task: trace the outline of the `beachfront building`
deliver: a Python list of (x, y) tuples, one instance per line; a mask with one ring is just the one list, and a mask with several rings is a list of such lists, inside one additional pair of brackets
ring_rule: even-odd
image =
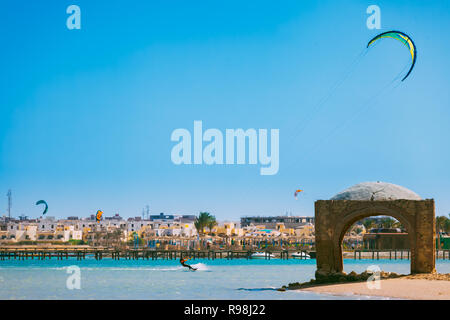
[(183, 223), (174, 221), (171, 223), (155, 222), (153, 221), (140, 227), (136, 230), (128, 229), (130, 235), (137, 231), (138, 236), (147, 238), (162, 237), (192, 237), (197, 235), (197, 231), (193, 222), (185, 222)]
[[(280, 232), (282, 236), (294, 236), (295, 234), (295, 229), (293, 228), (285, 228), (287, 227), (283, 224), (285, 223), (277, 223), (276, 228), (276, 230)], [(301, 228), (303, 227), (298, 227)]]
[(37, 242), (44, 241), (49, 241), (66, 242), (72, 239), (81, 239), (83, 232), (74, 230), (73, 227), (65, 227), (61, 225), (57, 227), (53, 230), (39, 230), (39, 224), (31, 224), (21, 225), (19, 224), (16, 228), (0, 232), (0, 242), (15, 243), (25, 241), (33, 241)]
[(300, 227), (294, 228), (286, 225), (282, 222), (276, 222), (272, 224), (252, 224), (243, 228), (237, 221), (220, 221), (211, 231), (206, 227), (206, 234), (199, 237), (195, 224), (196, 215), (163, 214), (156, 215), (148, 216), (148, 220), (141, 217), (135, 217), (124, 220), (117, 214), (109, 217), (105, 216), (97, 223), (95, 215), (84, 218), (73, 216), (58, 220), (51, 217), (46, 217), (34, 220), (27, 219), (19, 220), (12, 219), (4, 222), (0, 230), (0, 243), (13, 243), (29, 241), (47, 243), (59, 243), (86, 244), (94, 246), (113, 246), (132, 245), (136, 240), (135, 234), (137, 234), (140, 245), (149, 246), (159, 241), (165, 244), (192, 247), (205, 247), (243, 244), (245, 238), (249, 237), (250, 241), (258, 241), (269, 238), (277, 242), (277, 238), (294, 238), (298, 235), (302, 236), (310, 236), (313, 232), (313, 226), (305, 220), (299, 220)]
[(302, 226), (308, 223), (314, 224), (314, 217), (306, 216), (247, 216), (245, 217), (241, 217), (241, 227), (246, 227), (252, 225), (263, 225), (269, 229), (276, 229), (277, 223), (282, 223), (287, 228), (294, 228)]
[(179, 221), (180, 222), (184, 223), (185, 222), (190, 223), (188, 222), (193, 223), (195, 221), (197, 217), (194, 215), (177, 215), (175, 219)]
[(235, 236), (239, 237), (244, 235), (244, 229), (240, 228), (237, 222), (223, 221), (225, 222), (219, 222), (214, 228), (213, 226), (212, 233), (213, 233), (219, 236)]
[(42, 219), (38, 220), (38, 227), (39, 231), (55, 231), (58, 223), (55, 219), (54, 217), (49, 217)]
[[(155, 238), (157, 236), (157, 232), (149, 225), (148, 225), (146, 226), (145, 226), (138, 231), (137, 230), (138, 237), (143, 239), (145, 241)], [(130, 241), (131, 239), (132, 241), (131, 234), (128, 235)]]
[(109, 217), (105, 216), (104, 219), (104, 220), (115, 221), (119, 222), (124, 220), (117, 212), (114, 216)]
[(146, 220), (139, 218), (141, 217), (136, 217), (134, 218), (129, 218), (127, 221), (127, 231), (130, 233), (139, 231), (142, 228), (150, 226), (152, 228), (154, 228), (155, 222), (151, 220)]
[(313, 224), (312, 223), (308, 223), (304, 225), (296, 228), (295, 227), (294, 234), (295, 236), (301, 238), (310, 238), (314, 237), (314, 233), (315, 229)]
[(81, 220), (77, 220), (69, 222), (69, 224), (74, 226), (75, 230), (81, 230), (82, 232), (85, 230), (87, 230), (94, 227), (96, 222), (89, 219), (83, 219)]
[(150, 220), (155, 222), (158, 223), (165, 223), (169, 225), (175, 222), (175, 215), (170, 215), (162, 213), (158, 214), (160, 215), (150, 215)]
[(104, 230), (98, 230), (100, 231), (94, 230), (90, 230), (88, 231), (83, 233), (83, 239), (84, 243), (86, 243), (92, 246), (108, 246), (108, 233)]
[(410, 249), (408, 234), (399, 228), (375, 228), (368, 231), (370, 232), (363, 234), (363, 247), (366, 249), (388, 250), (397, 249)]
[(26, 240), (35, 241), (37, 238), (37, 232), (38, 230), (37, 225), (34, 225), (30, 224), (28, 225), (24, 225), (22, 228), (22, 230), (17, 230), (16, 233), (15, 240), (18, 241), (28, 241)]
[(163, 236), (167, 237), (172, 236), (179, 236), (181, 233), (181, 227), (179, 227), (173, 224), (170, 225), (168, 224), (161, 223), (155, 228), (156, 234), (159, 237), (163, 237)]
[(181, 224), (181, 223), (176, 222), (170, 225), (168, 224), (161, 224), (157, 225), (154, 230), (155, 230), (157, 236), (176, 237), (189, 237), (196, 236), (197, 234), (196, 229), (193, 223), (185, 223)]
[(34, 240), (36, 239), (36, 235), (37, 227), (32, 225), (18, 225), (13, 228), (9, 228), (9, 229), (1, 232), (0, 235), (0, 241), (3, 242), (16, 242), (28, 240)]
[(188, 222), (185, 220), (184, 222), (180, 223), (181, 229), (181, 235), (184, 237), (192, 237), (197, 236), (198, 233), (193, 221), (190, 220), (188, 220), (192, 222)]
[(244, 236), (248, 238), (263, 237), (267, 238), (270, 237), (277, 237), (282, 235), (283, 234), (279, 231), (274, 229), (269, 229), (264, 226), (265, 225), (259, 225), (255, 226), (251, 225), (244, 228)]
[(9, 237), (10, 235), (8, 231), (4, 230), (0, 230), (0, 243), (8, 242), (10, 238)]

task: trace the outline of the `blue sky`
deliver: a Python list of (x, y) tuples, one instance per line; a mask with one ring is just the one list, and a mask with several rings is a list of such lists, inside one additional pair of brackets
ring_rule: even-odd
[[(450, 31), (450, 3), (446, 1), (319, 1), (131, 1), (32, 1), (3, 1), (0, 17), (0, 35), (3, 44), (0, 53), (0, 190), (0, 214), (6, 214), (8, 188), (13, 192), (13, 215), (39, 216), (43, 209), (33, 204), (43, 198), (49, 203), (49, 216), (64, 217), (70, 215), (87, 216), (101, 208), (107, 216), (118, 213), (125, 217), (138, 216), (148, 203), (152, 212), (195, 214), (206, 209), (222, 220), (257, 214), (291, 214), (313, 215), (315, 200), (329, 198), (346, 187), (365, 181), (386, 181), (410, 188), (424, 198), (435, 198), (437, 214), (450, 213), (450, 150), (449, 43), (446, 33)], [(260, 176), (259, 165), (209, 166), (175, 166), (170, 159), (172, 131), (178, 128), (193, 130), (193, 120), (202, 120), (204, 128), (280, 129), (280, 170), (276, 176)], [(352, 63), (374, 35), (391, 29), (404, 31), (414, 39), (418, 49), (417, 65), (408, 79), (373, 99), (410, 61), (408, 50), (395, 40), (385, 39), (374, 47), (351, 69)], [(81, 30), (68, 30), (66, 9), (72, 3), (81, 7)], [(381, 30), (368, 30), (366, 8), (375, 3), (381, 8)], [(330, 90), (349, 70), (354, 70), (334, 92)], [(298, 201), (292, 195), (297, 187), (305, 190)], [(317, 109), (317, 103), (331, 92), (329, 99)]]

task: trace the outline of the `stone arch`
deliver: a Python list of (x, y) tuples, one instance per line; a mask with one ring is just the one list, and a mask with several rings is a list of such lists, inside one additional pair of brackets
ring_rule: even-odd
[(429, 273), (435, 271), (435, 231), (434, 200), (393, 200), (377, 201), (355, 200), (318, 200), (315, 204), (316, 244), (316, 250), (317, 268), (316, 277), (325, 274), (343, 272), (342, 241), (345, 233), (352, 224), (363, 218), (376, 215), (384, 215), (393, 217), (400, 221), (408, 233), (411, 252), (411, 273)]

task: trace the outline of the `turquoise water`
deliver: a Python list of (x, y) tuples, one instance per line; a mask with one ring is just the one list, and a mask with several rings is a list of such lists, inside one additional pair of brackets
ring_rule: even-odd
[[(198, 267), (198, 271), (193, 272), (181, 267), (177, 261), (157, 260), (115, 260), (106, 259), (99, 261), (88, 259), (81, 261), (70, 259), (59, 261), (54, 259), (42, 261), (36, 260), (12, 260), (0, 261), (0, 299), (364, 299), (368, 297), (354, 296), (339, 297), (329, 295), (295, 291), (279, 292), (274, 289), (292, 282), (304, 282), (313, 278), (316, 267), (316, 260), (251, 260), (239, 259), (195, 260), (190, 263)], [(354, 271), (361, 272), (371, 265), (379, 265), (381, 270), (402, 273), (409, 273), (410, 262), (406, 260), (360, 260), (344, 259), (344, 267), (346, 272)], [(67, 271), (67, 267), (74, 265), (80, 267), (80, 289), (69, 290), (66, 285), (67, 278), (71, 276)], [(450, 273), (450, 261), (437, 260), (437, 272)]]

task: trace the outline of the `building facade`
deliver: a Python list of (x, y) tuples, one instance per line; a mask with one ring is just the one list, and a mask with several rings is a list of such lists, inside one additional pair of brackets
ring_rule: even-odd
[(272, 229), (276, 229), (277, 225), (281, 223), (284, 224), (285, 228), (292, 228), (294, 229), (298, 227), (303, 226), (307, 224), (314, 224), (314, 217), (306, 216), (247, 216), (241, 218), (241, 227), (246, 227), (252, 225), (263, 225), (267, 228)]

